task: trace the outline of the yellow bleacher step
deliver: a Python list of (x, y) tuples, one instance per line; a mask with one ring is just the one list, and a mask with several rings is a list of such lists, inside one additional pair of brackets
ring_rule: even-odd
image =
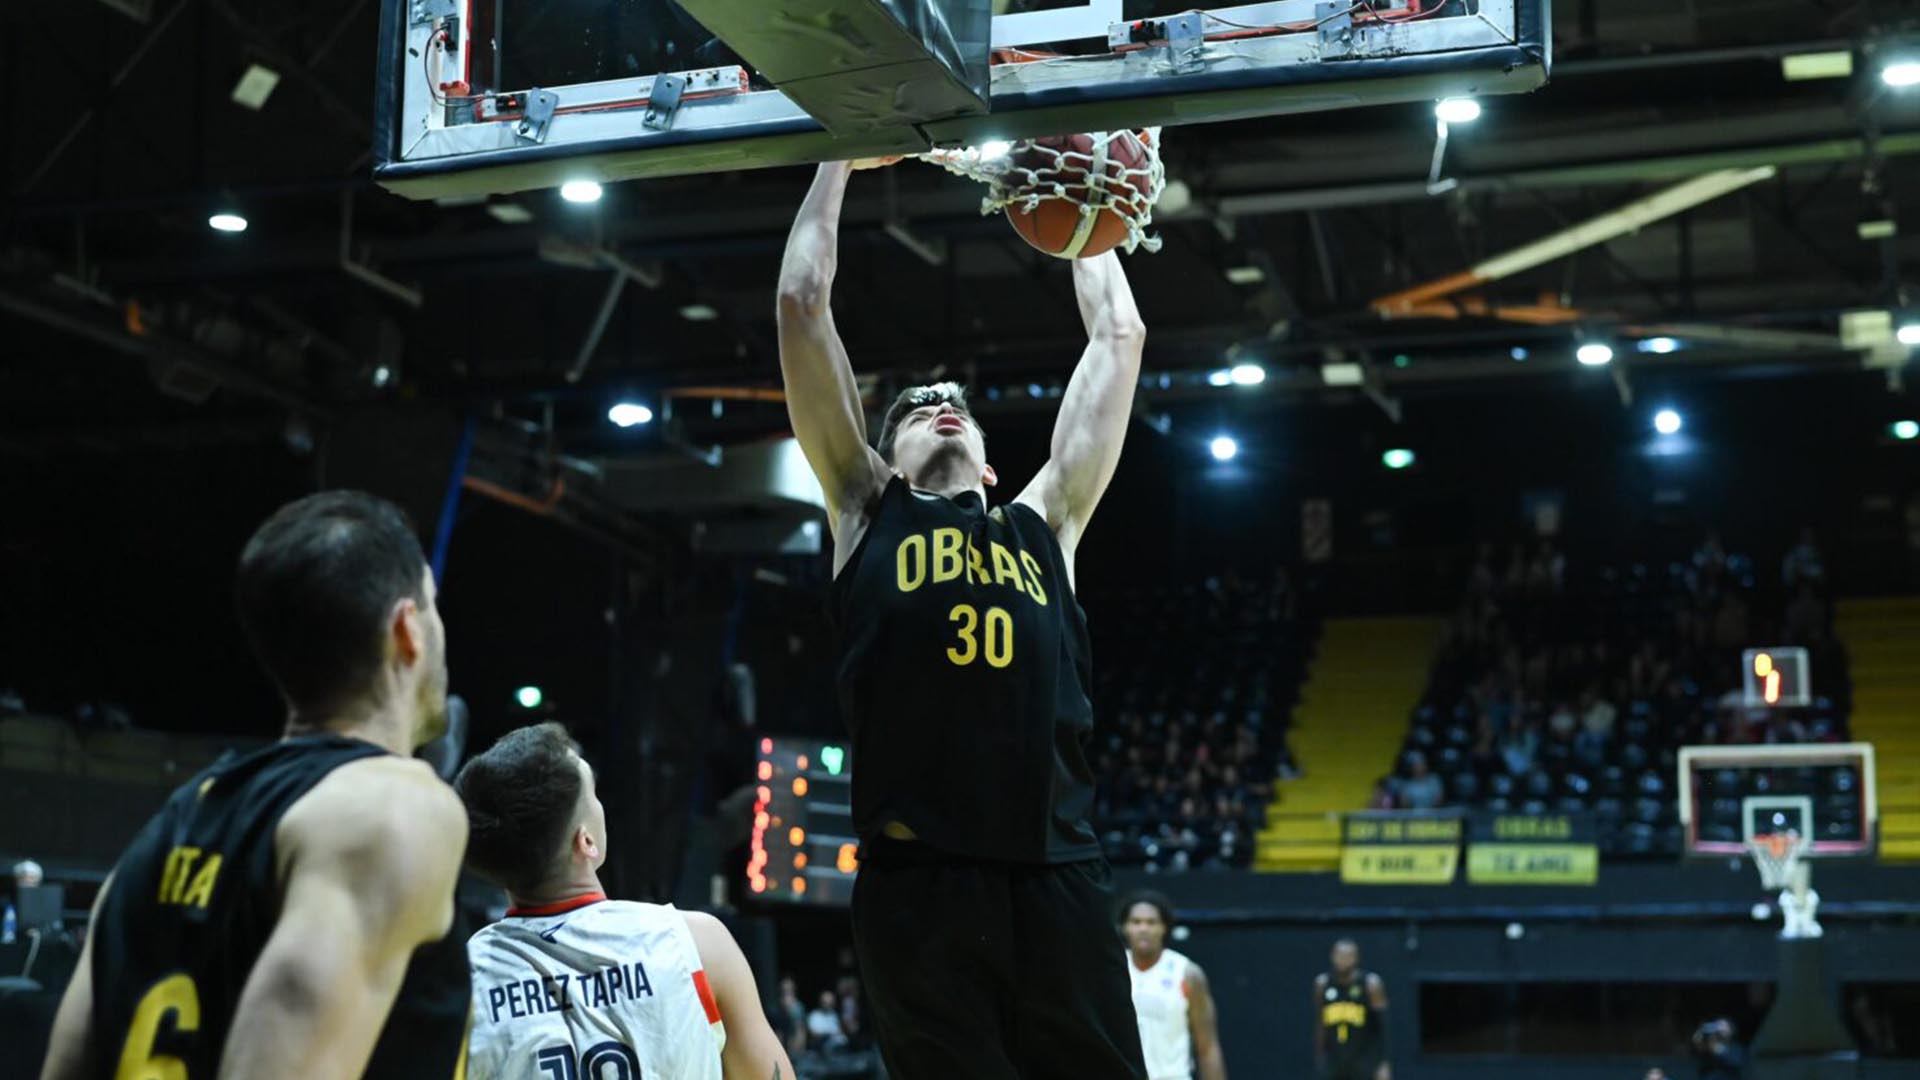
[(1303, 775), (1278, 784), (1269, 825), (1257, 838), (1255, 869), (1285, 872), (1327, 871), (1339, 864), (1339, 814), (1364, 807), (1375, 780), (1390, 768), (1406, 733), (1407, 715), (1425, 686), (1440, 628), (1439, 620), (1422, 617), (1331, 619), (1322, 628), (1317, 653), (1305, 680), (1288, 739)]

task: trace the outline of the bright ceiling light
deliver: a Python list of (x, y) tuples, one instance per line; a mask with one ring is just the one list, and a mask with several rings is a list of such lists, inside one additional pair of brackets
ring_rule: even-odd
[(1672, 337), (1660, 336), (1642, 340), (1638, 344), (1639, 351), (1646, 353), (1659, 354), (1663, 355), (1672, 353), (1678, 350), (1680, 343)]
[(1322, 364), (1321, 371), (1323, 381), (1330, 386), (1355, 386), (1362, 385), (1366, 379), (1364, 369), (1361, 364), (1344, 362)]
[(1896, 338), (1901, 344), (1912, 346), (1920, 345), (1920, 321), (1909, 321), (1901, 324), (1896, 331)]
[(1596, 342), (1590, 342), (1580, 346), (1577, 351), (1576, 356), (1579, 363), (1586, 366), (1603, 366), (1608, 364), (1614, 359), (1614, 351), (1608, 344)]
[(1267, 371), (1261, 365), (1252, 363), (1242, 363), (1234, 366), (1228, 372), (1229, 378), (1233, 384), (1241, 386), (1253, 386), (1264, 382), (1267, 376)]
[(1392, 448), (1385, 451), (1382, 456), (1382, 461), (1385, 467), (1392, 470), (1399, 470), (1407, 468), (1414, 464), (1416, 457), (1412, 450), (1404, 448)]
[(1513, 361), (1518, 362), (1524, 362), (1529, 359), (1530, 353), (1528, 349), (1522, 346), (1515, 346), (1510, 349), (1510, 355)]
[(1229, 461), (1236, 457), (1239, 449), (1236, 440), (1229, 436), (1221, 435), (1212, 439), (1209, 445), (1209, 450), (1213, 458), (1217, 461), (1224, 462)]
[(1895, 88), (1905, 88), (1920, 84), (1920, 62), (1910, 61), (1899, 61), (1888, 64), (1881, 69), (1881, 79), (1887, 86)]
[(1850, 77), (1853, 72), (1853, 54), (1846, 50), (1803, 53), (1785, 56), (1781, 58), (1783, 78), (1788, 81), (1802, 81)]
[(237, 233), (244, 232), (248, 227), (248, 220), (240, 214), (228, 211), (213, 213), (208, 219), (208, 225), (214, 230), (227, 233)]
[(1208, 384), (1215, 387), (1224, 387), (1232, 384), (1234, 380), (1231, 372), (1226, 369), (1219, 369), (1210, 372), (1207, 378)]
[(1920, 421), (1908, 419), (1894, 422), (1890, 428), (1892, 435), (1897, 439), (1903, 441), (1910, 441), (1920, 438)]
[(1438, 119), (1449, 124), (1464, 124), (1473, 122), (1481, 116), (1483, 110), (1475, 98), (1468, 97), (1444, 98), (1436, 104), (1434, 112)]
[(709, 304), (696, 303), (683, 306), (678, 309), (680, 316), (689, 321), (700, 322), (712, 321), (718, 318), (718, 310)]
[(500, 223), (512, 225), (526, 224), (533, 220), (533, 214), (523, 206), (515, 202), (494, 202), (487, 205), (487, 213)]
[(1653, 421), (1655, 429), (1661, 435), (1675, 435), (1681, 430), (1683, 423), (1681, 415), (1675, 410), (1668, 408), (1663, 408), (1656, 413)]
[(649, 423), (654, 419), (654, 412), (646, 405), (630, 402), (620, 402), (611, 407), (607, 413), (609, 421), (622, 428), (628, 428)]
[(1264, 270), (1256, 265), (1245, 265), (1226, 268), (1225, 273), (1226, 278), (1231, 284), (1240, 285), (1258, 284), (1264, 281), (1266, 277)]
[(979, 155), (984, 159), (995, 159), (1003, 157), (1009, 154), (1012, 148), (1011, 142), (1003, 140), (987, 140), (980, 144), (978, 148)]
[(232, 90), (231, 98), (236, 104), (257, 111), (263, 107), (281, 79), (278, 72), (255, 61), (249, 65)]
[(544, 699), (543, 693), (540, 687), (529, 685), (518, 688), (515, 692), (515, 700), (522, 708), (531, 710), (539, 707)]
[(568, 202), (579, 204), (590, 204), (599, 201), (603, 194), (603, 186), (596, 181), (584, 179), (566, 181), (560, 188), (561, 197)]

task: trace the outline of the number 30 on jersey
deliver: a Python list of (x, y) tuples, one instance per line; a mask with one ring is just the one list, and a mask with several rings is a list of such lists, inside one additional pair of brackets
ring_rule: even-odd
[(948, 615), (956, 636), (955, 643), (946, 650), (946, 656), (955, 666), (967, 666), (984, 657), (989, 666), (997, 669), (1009, 666), (1013, 657), (1013, 622), (1010, 613), (999, 607), (989, 607), (983, 615), (973, 605), (962, 603), (954, 606)]

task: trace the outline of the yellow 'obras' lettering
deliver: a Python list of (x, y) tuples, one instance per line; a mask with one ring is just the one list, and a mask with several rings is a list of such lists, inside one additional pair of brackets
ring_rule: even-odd
[(983, 552), (959, 528), (941, 527), (926, 533), (912, 534), (902, 539), (896, 549), (896, 584), (901, 593), (911, 593), (929, 582), (938, 584), (966, 577), (975, 584), (1010, 586), (1043, 607), (1048, 604), (1042, 564), (1028, 551), (1015, 552), (997, 541), (991, 541)]

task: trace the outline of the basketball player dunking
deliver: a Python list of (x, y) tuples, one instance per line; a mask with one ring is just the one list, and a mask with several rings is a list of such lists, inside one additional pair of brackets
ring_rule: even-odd
[(458, 1077), (463, 1070), (470, 994), (463, 934), (450, 934), (466, 821), (459, 800), (426, 764), (407, 757), (447, 726), (445, 641), (432, 578), (417, 539), (398, 507), (364, 494), (331, 491), (293, 502), (264, 523), (243, 549), (237, 576), (238, 612), (251, 645), (289, 703), (284, 739), (271, 747), (218, 762), (176, 791), (132, 843), (101, 890), (81, 959), (57, 1015), (42, 1080), (260, 1078), (422, 1080)]
[(996, 484), (981, 431), (953, 383), (909, 389), (890, 405), (876, 451), (868, 442), (861, 399), (828, 302), (836, 264), (838, 222), (850, 166), (821, 165), (789, 237), (778, 303), (781, 357), (792, 427), (825, 493), (835, 549), (833, 599), (841, 640), (839, 695), (855, 743), (853, 813), (864, 856), (852, 903), (854, 936), (886, 1067), (897, 1080), (1143, 1077), (1144, 1073), (1124, 957), (1111, 916), (1111, 876), (1086, 817), (1094, 791), (1082, 744), (1091, 727), (1088, 637), (1071, 579), (1075, 548), (1118, 462), (1137, 384), (1144, 329), (1115, 255), (1074, 262), (1075, 295), (1090, 339), (1062, 399), (1048, 462), (1013, 502), (989, 508), (985, 488)]
[(1191, 1080), (1196, 1062), (1200, 1080), (1226, 1080), (1227, 1075), (1209, 983), (1199, 965), (1164, 944), (1175, 920), (1171, 903), (1158, 893), (1142, 891), (1131, 895), (1121, 909), (1121, 929), (1128, 948), (1132, 993), (1149, 1080)]
[(502, 921), (479, 931), (467, 945), (474, 976), (474, 1014), (469, 1075), (473, 1080), (546, 1080), (553, 1077), (703, 1080), (794, 1080), (794, 1070), (764, 1014), (751, 968), (727, 929), (711, 915), (606, 898), (597, 874), (607, 855), (606, 814), (596, 794), (595, 775), (559, 724), (548, 723), (514, 730), (464, 766), (455, 782), (471, 821), (468, 865), (507, 890), (513, 906)]
[(1385, 1018), (1388, 1004), (1385, 984), (1379, 975), (1359, 969), (1359, 946), (1348, 938), (1335, 943), (1330, 954), (1331, 971), (1317, 976), (1313, 985), (1316, 1064), (1323, 1080), (1391, 1080), (1391, 1068), (1386, 1059)]

